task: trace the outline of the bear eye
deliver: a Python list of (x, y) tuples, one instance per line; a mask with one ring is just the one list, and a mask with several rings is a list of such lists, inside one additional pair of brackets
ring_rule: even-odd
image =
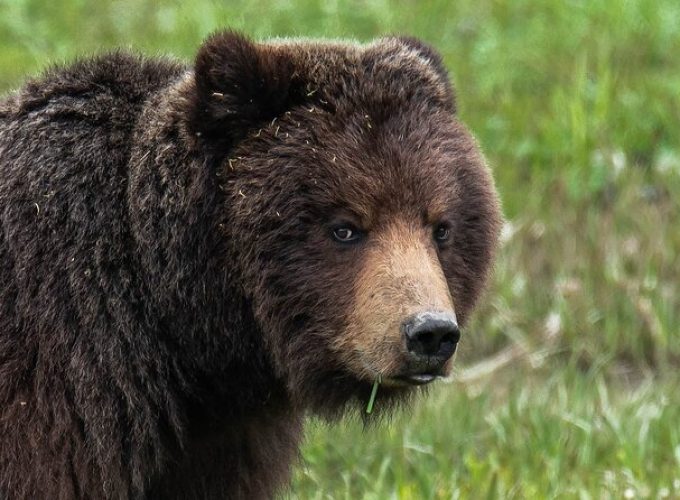
[(333, 236), (336, 241), (343, 243), (353, 243), (359, 240), (361, 236), (360, 231), (350, 225), (343, 225), (333, 229)]
[(435, 229), (433, 235), (434, 239), (439, 243), (446, 242), (450, 237), (450, 228), (445, 224), (439, 224)]

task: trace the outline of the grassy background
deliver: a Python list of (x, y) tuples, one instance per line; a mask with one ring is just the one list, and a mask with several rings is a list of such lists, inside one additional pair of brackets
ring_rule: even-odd
[(204, 36), (222, 26), (236, 27), (258, 38), (277, 36), (349, 37), (364, 40), (387, 33), (407, 33), (423, 38), (441, 50), (457, 88), (461, 115), (477, 136), (495, 172), (507, 219), (503, 248), (488, 298), (464, 337), (457, 379), (432, 389), (409, 414), (399, 414), (380, 428), (364, 430), (356, 421), (334, 426), (311, 422), (301, 464), (287, 498), (680, 498), (680, 258), (680, 3), (675, 0), (594, 0), (588, 1), (476, 0), (250, 1), (0, 0), (0, 91), (8, 90), (46, 65), (112, 47), (129, 46), (149, 54), (172, 54), (189, 59)]

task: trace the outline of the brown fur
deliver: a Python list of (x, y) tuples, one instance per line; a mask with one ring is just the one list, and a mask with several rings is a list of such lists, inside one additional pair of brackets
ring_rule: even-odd
[[(454, 310), (464, 327), (484, 287), (492, 262), (501, 219), (491, 176), (472, 136), (456, 117), (453, 92), (440, 57), (429, 46), (411, 38), (386, 38), (367, 45), (305, 41), (279, 41), (257, 44), (228, 31), (209, 38), (199, 51), (193, 69), (175, 62), (115, 53), (49, 71), (0, 102), (0, 498), (269, 498), (287, 482), (296, 454), (303, 414), (309, 410), (330, 418), (364, 408), (376, 371), (388, 378), (401, 370), (398, 326), (409, 314), (424, 309)], [(379, 414), (414, 392), (407, 386), (381, 388), (376, 407)], [(352, 245), (333, 240), (334, 227), (352, 222), (364, 234)], [(450, 228), (451, 239), (435, 244), (431, 234), (440, 223)]]

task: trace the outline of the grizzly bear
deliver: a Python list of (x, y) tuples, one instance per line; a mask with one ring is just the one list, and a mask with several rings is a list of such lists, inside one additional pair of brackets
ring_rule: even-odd
[(300, 443), (303, 416), (308, 412), (332, 419), (353, 411), (363, 413), (375, 382), (380, 381), (375, 409), (380, 415), (420, 387), (449, 373), (460, 334), (486, 282), (495, 252), (501, 216), (492, 178), (474, 139), (457, 117), (454, 94), (440, 55), (414, 38), (387, 37), (369, 44), (284, 40), (256, 43), (232, 31), (212, 35), (201, 47), (192, 67), (167, 59), (147, 59), (120, 51), (51, 70), (0, 101), (0, 499), (270, 498), (286, 484)]

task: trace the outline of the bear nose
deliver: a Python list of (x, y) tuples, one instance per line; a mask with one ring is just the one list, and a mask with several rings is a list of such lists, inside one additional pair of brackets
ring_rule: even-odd
[(442, 312), (422, 312), (411, 317), (404, 322), (402, 327), (406, 342), (407, 350), (418, 358), (429, 357), (439, 358), (443, 362), (452, 356), (460, 337), (460, 331), (454, 314)]

